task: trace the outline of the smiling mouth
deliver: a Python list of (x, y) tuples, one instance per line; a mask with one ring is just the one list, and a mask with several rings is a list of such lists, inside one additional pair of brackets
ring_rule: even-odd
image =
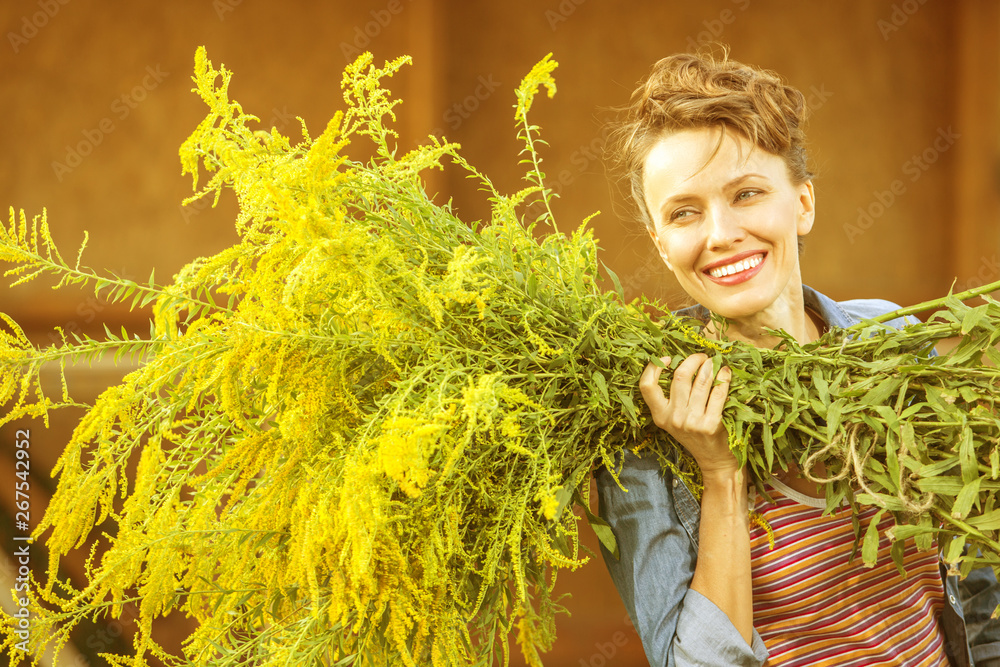
[(764, 258), (764, 253), (759, 253), (726, 265), (715, 267), (706, 271), (712, 278), (723, 278), (755, 268), (763, 262)]

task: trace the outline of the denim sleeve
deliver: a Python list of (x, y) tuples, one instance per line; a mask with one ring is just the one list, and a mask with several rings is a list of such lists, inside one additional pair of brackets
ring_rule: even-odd
[(966, 578), (959, 581), (959, 591), (961, 596), (968, 640), (976, 667), (1000, 667), (1000, 620), (992, 619), (991, 615), (1000, 602), (1000, 586), (990, 566), (973, 569)]
[(653, 666), (682, 667), (691, 665), (762, 666), (768, 654), (755, 629), (753, 635), (753, 647), (749, 646), (724, 612), (702, 595), (689, 589), (696, 561), (697, 545), (683, 524), (674, 506), (672, 476), (662, 473), (654, 457), (640, 457), (626, 450), (618, 476), (624, 491), (605, 468), (597, 472), (599, 511), (612, 528), (621, 554), (618, 560), (602, 547), (602, 554), (611, 576), (642, 642), (648, 660)]

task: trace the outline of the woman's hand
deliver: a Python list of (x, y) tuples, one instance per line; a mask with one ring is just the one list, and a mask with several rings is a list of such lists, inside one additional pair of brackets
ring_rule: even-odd
[[(644, 399), (651, 410), (654, 423), (668, 432), (687, 449), (695, 459), (704, 475), (735, 473), (740, 466), (728, 446), (728, 435), (721, 419), (730, 385), (731, 370), (724, 366), (713, 379), (713, 364), (707, 355), (699, 353), (687, 357), (675, 370), (668, 398), (659, 385), (659, 379), (664, 369), (652, 363), (648, 364), (641, 375), (639, 386)], [(666, 357), (661, 360), (668, 366), (670, 358)]]
[[(713, 364), (706, 354), (693, 354), (680, 363), (674, 374), (668, 398), (657, 383), (664, 369), (649, 363), (640, 377), (640, 390), (650, 408), (656, 425), (666, 430), (688, 450), (701, 468), (703, 485), (699, 529), (698, 555), (690, 587), (703, 595), (726, 614), (750, 646), (753, 641), (753, 619), (748, 502), (745, 469), (741, 468), (728, 446), (728, 435), (722, 423), (722, 413), (730, 387), (731, 371), (725, 366), (713, 378)], [(670, 358), (661, 358), (666, 366)]]

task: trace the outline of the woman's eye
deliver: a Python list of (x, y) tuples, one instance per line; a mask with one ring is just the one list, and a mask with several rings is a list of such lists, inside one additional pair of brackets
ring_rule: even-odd
[(737, 194), (736, 199), (738, 201), (742, 201), (750, 198), (753, 196), (760, 194), (760, 190), (743, 190)]
[(690, 217), (694, 212), (686, 209), (682, 209), (674, 212), (670, 217), (670, 222), (682, 221), (686, 218)]

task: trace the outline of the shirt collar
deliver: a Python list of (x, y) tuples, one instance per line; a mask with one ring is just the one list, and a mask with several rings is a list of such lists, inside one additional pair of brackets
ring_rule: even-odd
[[(830, 328), (845, 328), (860, 322), (858, 318), (852, 316), (835, 301), (810, 287), (802, 285), (804, 306), (816, 312)], [(707, 308), (699, 304), (679, 310), (677, 314), (696, 318), (704, 322), (710, 320), (710, 313)]]

